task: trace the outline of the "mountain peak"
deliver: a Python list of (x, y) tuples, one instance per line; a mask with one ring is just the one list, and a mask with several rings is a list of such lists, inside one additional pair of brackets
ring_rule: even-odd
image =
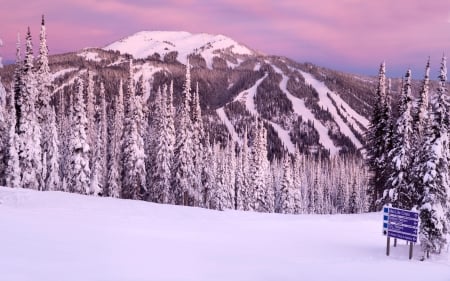
[(124, 53), (130, 54), (135, 58), (145, 58), (158, 52), (162, 57), (168, 53), (175, 51), (178, 52), (177, 60), (185, 64), (189, 54), (199, 54), (204, 58), (209, 68), (211, 68), (213, 57), (222, 51), (226, 50), (234, 54), (241, 55), (251, 55), (255, 53), (254, 51), (226, 36), (222, 35), (215, 35), (204, 33), (193, 34), (185, 31), (141, 31), (115, 42), (105, 47), (106, 50), (115, 50)]

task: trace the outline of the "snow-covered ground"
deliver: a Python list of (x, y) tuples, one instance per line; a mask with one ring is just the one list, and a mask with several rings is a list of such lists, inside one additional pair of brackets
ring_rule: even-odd
[(153, 204), (146, 202), (93, 197), (57, 192), (37, 192), (31, 190), (0, 188), (0, 280), (15, 281), (19, 280), (72, 281), (106, 280), (110, 281), (159, 280), (240, 280), (245, 281), (275, 280), (365, 280), (450, 281), (450, 258), (448, 252), (425, 261), (419, 261), (420, 254), (418, 245), (413, 260), (407, 258), (407, 248), (402, 241), (399, 247), (392, 248), (390, 257), (385, 257), (385, 237), (381, 235), (382, 217), (380, 213), (357, 215), (286, 215), (231, 211), (221, 212), (195, 208)]
[(97, 52), (86, 50), (85, 49), (82, 53), (76, 54), (79, 56), (84, 58), (84, 59), (96, 62), (101, 62), (101, 58), (99, 56)]

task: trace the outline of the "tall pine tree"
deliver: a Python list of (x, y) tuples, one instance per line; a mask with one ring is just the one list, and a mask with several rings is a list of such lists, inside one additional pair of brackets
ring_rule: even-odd
[(421, 246), (428, 258), (430, 252), (441, 252), (448, 243), (448, 235), (450, 232), (450, 213), (449, 192), (450, 185), (449, 178), (449, 163), (448, 159), (449, 131), (449, 104), (446, 94), (447, 90), (446, 85), (447, 73), (446, 62), (446, 58), (443, 57), (440, 70), (439, 81), (439, 85), (435, 99), (433, 101), (433, 111), (425, 138), (425, 143), (421, 152), (420, 157), (421, 164), (419, 172), (419, 180), (416, 184), (416, 189), (421, 195), (419, 203), (420, 217), (421, 221), (420, 228), (420, 240)]
[(406, 209), (411, 209), (414, 203), (412, 198), (414, 193), (411, 183), (412, 179), (411, 169), (412, 165), (412, 133), (413, 127), (411, 111), (412, 107), (411, 84), (411, 72), (409, 69), (405, 76), (399, 108), (399, 117), (396, 123), (393, 138), (392, 149), (389, 156), (391, 158), (390, 177), (388, 181), (390, 189), (385, 191), (384, 197), (384, 201), (391, 204), (395, 207)]
[(389, 103), (387, 102), (386, 83), (386, 69), (384, 61), (380, 66), (378, 83), (371, 121), (366, 135), (367, 143), (367, 158), (369, 166), (372, 170), (373, 176), (371, 179), (371, 210), (376, 210), (380, 209), (380, 204), (378, 204), (378, 200), (382, 198), (386, 185), (388, 175), (387, 174), (389, 163), (388, 152), (389, 146), (388, 148), (387, 128), (389, 128)]
[(146, 179), (145, 158), (142, 128), (139, 127), (139, 124), (142, 119), (142, 105), (137, 100), (135, 94), (135, 88), (132, 62), (130, 59), (128, 82), (125, 101), (124, 131), (122, 157), (122, 197), (129, 199), (143, 199), (146, 193)]
[(19, 156), (21, 172), (21, 187), (41, 190), (43, 186), (42, 169), (41, 134), (41, 128), (38, 122), (36, 109), (37, 89), (37, 83), (34, 71), (34, 61), (32, 41), (30, 29), (28, 28), (26, 39), (26, 51), (22, 74), (22, 86), (20, 100), (20, 106), (21, 116), (19, 122), (19, 141), (20, 143)]
[(73, 100), (73, 107), (71, 110), (71, 131), (69, 141), (69, 157), (68, 186), (68, 190), (71, 192), (83, 194), (89, 194), (90, 190), (90, 178), (89, 155), (90, 148), (88, 142), (87, 129), (88, 121), (86, 113), (86, 107), (83, 96), (83, 84), (82, 80), (78, 78), (76, 84), (76, 89)]

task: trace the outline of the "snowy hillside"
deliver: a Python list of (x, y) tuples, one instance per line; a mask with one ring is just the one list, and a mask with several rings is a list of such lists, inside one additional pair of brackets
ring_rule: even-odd
[(21, 189), (2, 188), (0, 190), (0, 239), (2, 246), (0, 253), (0, 275), (2, 280), (14, 281), (31, 280), (85, 280), (241, 280), (245, 281), (258, 280), (367, 280), (450, 281), (450, 255), (446, 253), (423, 262), (419, 261), (420, 253), (417, 245), (412, 262), (407, 259), (407, 248), (402, 241), (399, 247), (393, 249), (390, 257), (385, 257), (385, 237), (381, 235), (381, 213), (358, 215), (281, 215), (231, 211), (220, 212), (194, 208), (155, 204), (147, 202), (90, 197), (58, 192), (39, 192)]
[(147, 58), (155, 53), (159, 53), (163, 57), (167, 54), (173, 51), (177, 51), (178, 55), (177, 60), (185, 65), (188, 54), (200, 54), (206, 61), (208, 68), (212, 68), (213, 57), (217, 55), (219, 51), (229, 50), (232, 54), (247, 55), (255, 54), (254, 52), (246, 47), (227, 37), (222, 35), (212, 35), (204, 33), (196, 34), (192, 34), (188, 32), (176, 31), (142, 31), (106, 46), (105, 50), (115, 50), (124, 53), (132, 54), (134, 58)]

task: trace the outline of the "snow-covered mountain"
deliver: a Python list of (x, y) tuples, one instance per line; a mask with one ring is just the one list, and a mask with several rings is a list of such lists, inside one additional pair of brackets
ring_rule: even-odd
[[(286, 152), (294, 153), (297, 147), (302, 151), (321, 151), (325, 154), (335, 155), (343, 153), (358, 154), (363, 146), (363, 135), (367, 126), (373, 100), (374, 78), (343, 73), (306, 63), (299, 63), (284, 57), (264, 55), (245, 46), (223, 35), (193, 34), (186, 32), (164, 31), (142, 31), (101, 48), (87, 48), (74, 53), (50, 56), (50, 65), (54, 83), (53, 92), (58, 98), (69, 92), (76, 78), (85, 76), (88, 69), (94, 70), (95, 79), (105, 83), (107, 99), (113, 99), (116, 94), (119, 79), (126, 81), (128, 62), (131, 57), (135, 59), (134, 65), (135, 81), (141, 77), (150, 82), (150, 93), (145, 99), (151, 98), (160, 86), (174, 80), (175, 93), (181, 93), (182, 89), (186, 62), (190, 59), (193, 85), (199, 84), (200, 100), (207, 128), (212, 139), (223, 143), (229, 138), (241, 145), (245, 128), (250, 132), (254, 123), (252, 119), (257, 116), (265, 120), (268, 131), (269, 158), (279, 157)], [(9, 87), (14, 67), (10, 65), (0, 71), (4, 84)], [(179, 102), (179, 97), (175, 95), (175, 103)]]
[(163, 57), (172, 52), (177, 52), (179, 61), (185, 64), (188, 56), (192, 54), (197, 54), (202, 56), (206, 61), (208, 68), (212, 68), (213, 58), (223, 53), (227, 53), (235, 55), (253, 55), (255, 52), (230, 38), (223, 35), (212, 35), (204, 33), (196, 34), (192, 34), (188, 32), (178, 31), (142, 31), (120, 40), (109, 45), (104, 48), (106, 50), (114, 50), (123, 53), (131, 54), (134, 58), (144, 59), (156, 53)]

